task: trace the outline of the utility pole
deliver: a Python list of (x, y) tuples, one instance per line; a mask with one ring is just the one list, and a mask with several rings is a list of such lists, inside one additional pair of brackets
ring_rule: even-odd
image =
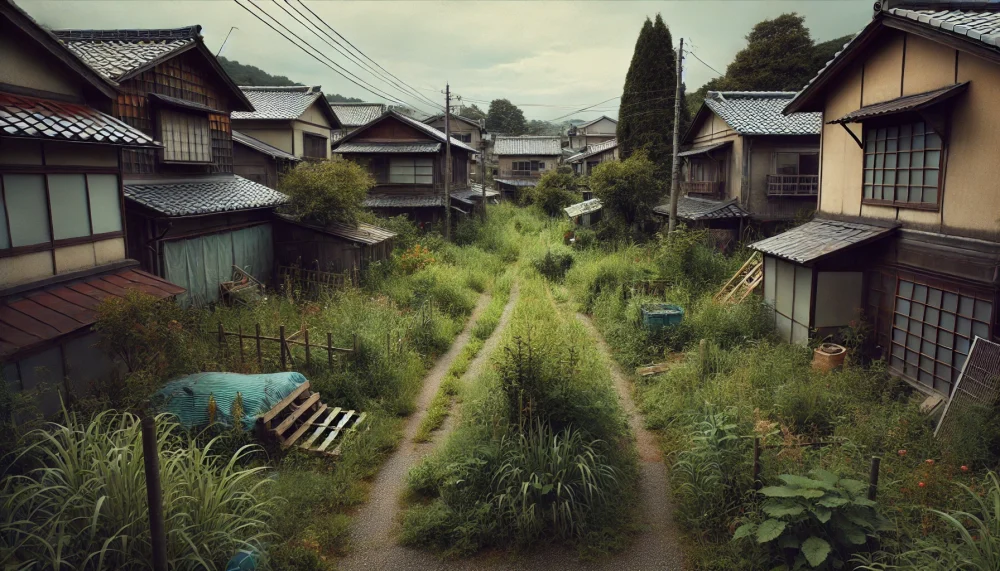
[(480, 167), (480, 177), (481, 181), (482, 201), (481, 219), (484, 223), (486, 219), (486, 212), (487, 196), (485, 182), (486, 158), (487, 142), (485, 138), (481, 138), (480, 143), (481, 154)]
[(450, 186), (452, 174), (452, 160), (450, 140), (450, 85), (446, 83), (445, 97), (446, 95), (445, 116), (446, 153), (445, 184), (444, 182), (445, 202), (444, 201), (446, 213), (445, 218), (446, 223), (445, 230), (445, 238), (450, 241), (451, 233)]
[(680, 38), (679, 48), (677, 52), (676, 69), (676, 79), (674, 113), (672, 160), (672, 172), (670, 196), (670, 204), (668, 230), (668, 234), (673, 232), (676, 228), (677, 210), (679, 190), (679, 178), (680, 174), (679, 161), (679, 135), (683, 61), (683, 38)]

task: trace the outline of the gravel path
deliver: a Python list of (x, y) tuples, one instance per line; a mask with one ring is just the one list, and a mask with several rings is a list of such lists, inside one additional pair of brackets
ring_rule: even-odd
[[(392, 570), (399, 569), (436, 569), (442, 562), (431, 554), (398, 545), (395, 538), (399, 526), (400, 498), (405, 491), (407, 473), (444, 438), (454, 425), (455, 410), (448, 416), (443, 427), (433, 433), (430, 442), (414, 443), (414, 436), (453, 361), (470, 340), (472, 328), (489, 301), (489, 296), (484, 295), (479, 300), (463, 331), (426, 376), (416, 403), (416, 412), (406, 419), (403, 428), (404, 439), (398, 448), (385, 462), (374, 480), (368, 502), (357, 512), (352, 533), (352, 552), (339, 563), (342, 569)], [(493, 333), (470, 365), (463, 378), (468, 379), (475, 378), (496, 348), (510, 319), (518, 293), (516, 281), (509, 300)]]

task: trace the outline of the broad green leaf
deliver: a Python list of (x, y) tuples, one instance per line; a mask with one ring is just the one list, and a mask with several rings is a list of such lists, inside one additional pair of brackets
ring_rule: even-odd
[(734, 534), (733, 541), (748, 537), (756, 530), (757, 526), (753, 523), (746, 523), (737, 528)]
[(787, 534), (780, 537), (778, 541), (779, 546), (784, 549), (793, 549), (797, 550), (801, 547), (801, 542), (795, 535)]
[(852, 524), (847, 522), (844, 522), (836, 528), (843, 534), (845, 540), (850, 543), (856, 545), (862, 545), (866, 543), (867, 537), (863, 530)]
[(874, 507), (877, 505), (875, 501), (870, 500), (863, 496), (858, 496), (852, 500), (852, 503), (857, 506), (864, 507)]
[(802, 545), (801, 550), (812, 567), (817, 567), (823, 563), (827, 558), (831, 550), (831, 546), (827, 541), (815, 536), (811, 536), (804, 541)]
[(809, 473), (816, 478), (825, 482), (829, 484), (836, 484), (839, 480), (839, 476), (833, 473), (826, 470), (817, 468), (810, 471)]
[(831, 490), (835, 488), (832, 485), (822, 480), (816, 480), (802, 476), (787, 474), (783, 474), (778, 477), (787, 484), (794, 487), (816, 489), (820, 489)]
[(762, 506), (763, 511), (770, 517), (778, 518), (786, 516), (794, 516), (803, 514), (805, 507), (793, 501), (772, 498), (766, 501)]
[(858, 495), (866, 492), (868, 488), (868, 484), (857, 480), (849, 479), (843, 479), (838, 482), (839, 486), (849, 491), (853, 495)]
[(817, 520), (822, 523), (826, 523), (831, 519), (832, 512), (829, 508), (819, 505), (818, 505), (811, 509), (812, 513), (815, 515)]
[(838, 508), (845, 505), (850, 502), (845, 498), (838, 497), (834, 496), (829, 496), (818, 500), (817, 504), (824, 506), (828, 508)]
[(757, 530), (757, 539), (758, 543), (766, 543), (779, 537), (786, 527), (786, 523), (782, 521), (773, 519), (768, 519), (761, 524)]
[(812, 489), (798, 489), (785, 486), (771, 486), (760, 489), (760, 493), (768, 497), (792, 498), (792, 497), (815, 498), (823, 497), (824, 493), (822, 490)]

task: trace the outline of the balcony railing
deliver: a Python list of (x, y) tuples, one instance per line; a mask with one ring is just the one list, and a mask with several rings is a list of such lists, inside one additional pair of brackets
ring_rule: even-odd
[(767, 176), (767, 196), (817, 196), (819, 184), (819, 175), (783, 175), (771, 174)]
[(500, 169), (500, 178), (539, 178), (545, 171), (533, 170), (520, 170)]
[(706, 197), (721, 197), (724, 192), (724, 181), (682, 181), (680, 184), (680, 190), (686, 194), (691, 194), (702, 195)]

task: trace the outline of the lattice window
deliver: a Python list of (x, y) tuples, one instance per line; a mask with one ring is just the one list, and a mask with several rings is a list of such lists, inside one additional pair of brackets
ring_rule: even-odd
[(943, 146), (942, 138), (923, 122), (866, 129), (865, 137), (864, 201), (877, 204), (931, 208), (936, 208), (939, 203)]
[(398, 158), (394, 157), (390, 159), (389, 182), (394, 183), (427, 184), (433, 184), (433, 160), (430, 158)]
[(164, 145), (163, 158), (164, 162), (212, 162), (212, 144), (209, 120), (205, 115), (164, 108), (160, 110), (159, 119), (161, 141)]
[(898, 279), (895, 291), (895, 303), (891, 333), (890, 366), (907, 377), (942, 394), (948, 395), (968, 355), (973, 339), (977, 336), (990, 339), (993, 314), (993, 303), (989, 296), (973, 290), (965, 290), (932, 280), (923, 280), (914, 276), (904, 275)]
[(327, 151), (330, 145), (329, 140), (325, 137), (303, 133), (303, 155), (308, 158), (312, 158), (323, 159), (327, 158)]
[(229, 116), (224, 115), (210, 114), (209, 118), (212, 140), (213, 164), (211, 169), (213, 173), (233, 173), (233, 147), (231, 131), (231, 124)]

